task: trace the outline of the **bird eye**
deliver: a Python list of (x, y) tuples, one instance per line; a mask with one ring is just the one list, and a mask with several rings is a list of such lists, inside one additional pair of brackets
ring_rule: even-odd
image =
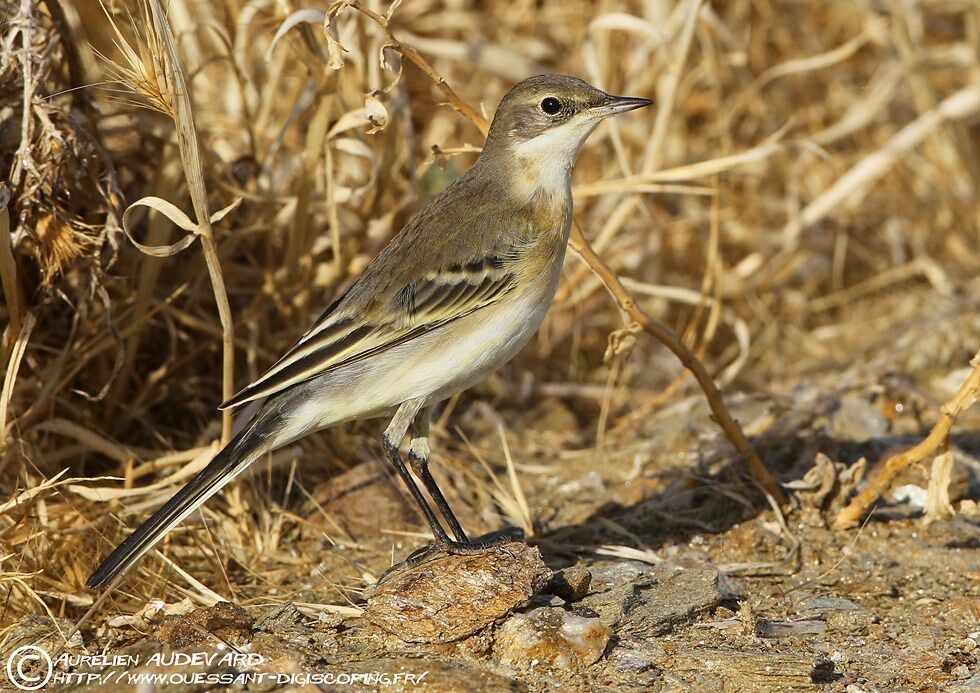
[(553, 97), (547, 97), (542, 100), (540, 106), (541, 108), (546, 114), (553, 115), (559, 112), (561, 108), (561, 104), (557, 98)]

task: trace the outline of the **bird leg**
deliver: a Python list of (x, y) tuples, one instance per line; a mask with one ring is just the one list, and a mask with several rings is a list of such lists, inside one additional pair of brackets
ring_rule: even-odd
[(386, 457), (406, 486), (422, 512), (433, 533), (436, 543), (440, 545), (448, 545), (453, 543), (428, 504), (401, 457), (399, 450), (399, 444), (406, 432), (412, 420), (420, 410), (422, 401), (417, 399), (405, 402), (400, 405), (383, 435), (383, 449)]
[(409, 447), (408, 461), (416, 475), (420, 479), (448, 525), (452, 533), (459, 542), (469, 543), (469, 539), (455, 515), (433, 476), (429, 468), (429, 462), (430, 448), (428, 440), (428, 432), (431, 419), (432, 407), (426, 407), (419, 412), (415, 419), (416, 436), (411, 439)]
[(422, 399), (415, 399), (401, 404), (383, 435), (383, 447), (385, 455), (403, 481), (422, 512), (433, 533), (435, 541), (434, 546), (423, 547), (411, 554), (405, 562), (410, 566), (419, 564), (434, 551), (440, 550), (453, 554), (476, 554), (498, 545), (512, 541), (518, 536), (512, 531), (497, 532), (476, 540), (463, 540), (455, 541), (449, 537), (412, 477), (399, 452), (399, 444), (406, 433), (410, 424), (421, 409)]

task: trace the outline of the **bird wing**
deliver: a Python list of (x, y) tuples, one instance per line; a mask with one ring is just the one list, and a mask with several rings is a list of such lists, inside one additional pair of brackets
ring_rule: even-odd
[(260, 377), (221, 405), (220, 409), (233, 408), (252, 400), (269, 396), (353, 362), (389, 349), (497, 302), (515, 287), (515, 273), (512, 265), (505, 256), (492, 253), (481, 253), (463, 262), (453, 262), (385, 287), (382, 299), (368, 295), (372, 287), (359, 280), (346, 294), (332, 304), (286, 354)]

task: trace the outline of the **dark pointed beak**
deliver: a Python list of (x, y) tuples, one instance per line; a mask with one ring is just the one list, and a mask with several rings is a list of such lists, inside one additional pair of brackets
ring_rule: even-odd
[(621, 113), (649, 106), (653, 103), (650, 99), (635, 97), (616, 96), (608, 95), (602, 102), (590, 110), (597, 116), (602, 118)]

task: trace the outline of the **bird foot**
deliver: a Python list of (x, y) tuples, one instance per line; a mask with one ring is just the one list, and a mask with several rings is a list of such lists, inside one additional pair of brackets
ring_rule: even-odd
[(472, 555), (485, 552), (505, 544), (524, 541), (525, 537), (523, 530), (516, 527), (509, 527), (476, 538), (466, 542), (451, 541), (435, 543), (421, 547), (408, 556), (405, 560), (392, 566), (381, 575), (377, 584), (381, 584), (393, 574), (405, 569), (417, 566), (440, 555)]

